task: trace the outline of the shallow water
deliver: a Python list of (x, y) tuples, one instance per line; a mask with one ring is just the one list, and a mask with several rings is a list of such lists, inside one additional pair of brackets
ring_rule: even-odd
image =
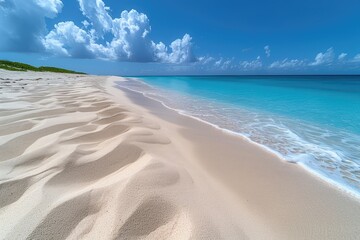
[(357, 194), (360, 194), (360, 76), (207, 76), (185, 77), (168, 76), (166, 77), (142, 77), (121, 84), (126, 87), (142, 93), (146, 96), (161, 101), (164, 105), (228, 130), (244, 135), (253, 141), (265, 146), (278, 153), (287, 160), (300, 163), (324, 177)]

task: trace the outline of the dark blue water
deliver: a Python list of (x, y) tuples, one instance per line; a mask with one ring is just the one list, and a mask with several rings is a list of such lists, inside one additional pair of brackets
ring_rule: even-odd
[(253, 141), (263, 145), (279, 154), (288, 160), (298, 162), (331, 180), (356, 193), (360, 193), (360, 76), (267, 76), (263, 77), (255, 76), (224, 76), (178, 77), (170, 76), (168, 77), (140, 77), (141, 81), (128, 81), (126, 87), (142, 92), (146, 95), (162, 102), (167, 106), (225, 129), (244, 135)]

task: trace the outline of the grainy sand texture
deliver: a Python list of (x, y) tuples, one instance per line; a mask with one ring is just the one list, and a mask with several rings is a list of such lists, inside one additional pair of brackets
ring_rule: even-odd
[(0, 239), (360, 239), (360, 202), (309, 174), (297, 165), (283, 162), (275, 156), (237, 136), (232, 136), (210, 126), (167, 109), (159, 103), (120, 87), (125, 78), (49, 73), (13, 72), (0, 70)]

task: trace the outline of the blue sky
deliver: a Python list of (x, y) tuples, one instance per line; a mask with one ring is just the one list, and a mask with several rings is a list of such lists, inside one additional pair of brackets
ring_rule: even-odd
[(97, 74), (142, 75), (181, 74), (341, 74), (360, 74), (360, 2), (355, 0), (304, 0), (300, 1), (278, 0), (236, 0), (209, 1), (201, 0), (155, 0), (151, 1), (135, 0), (0, 0), (0, 58), (25, 62), (36, 65), (52, 65)]

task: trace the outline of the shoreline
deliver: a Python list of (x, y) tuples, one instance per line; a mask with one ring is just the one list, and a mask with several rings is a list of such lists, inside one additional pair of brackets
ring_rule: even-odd
[[(130, 99), (131, 103), (141, 106), (143, 112), (148, 112), (158, 120), (163, 121), (171, 122), (172, 124), (179, 125), (184, 129), (184, 125), (189, 128), (189, 123), (183, 123), (186, 122), (191, 122), (190, 127), (192, 131), (199, 128), (203, 128), (210, 132), (215, 132), (214, 136), (210, 135), (206, 139), (202, 138), (199, 142), (207, 141), (215, 136), (233, 139), (229, 144), (237, 145), (236, 142), (243, 147), (240, 149), (245, 149), (249, 148), (253, 149), (251, 157), (262, 162), (256, 163), (250, 163), (241, 161), (241, 155), (232, 159), (231, 164), (234, 164), (236, 167), (227, 166), (223, 172), (218, 175), (218, 169), (209, 169), (207, 164), (211, 165), (215, 162), (202, 163), (199, 165), (218, 180), (220, 179), (225, 180), (228, 176), (226, 175), (233, 175), (231, 180), (226, 180), (222, 183), (228, 187), (230, 186), (231, 192), (238, 187), (234, 183), (242, 181), (235, 180), (240, 173), (230, 172), (234, 169), (240, 169), (244, 167), (243, 163), (256, 166), (246, 168), (250, 171), (253, 167), (258, 171), (263, 167), (265, 168), (260, 171), (261, 172), (265, 171), (269, 178), (273, 178), (275, 175), (280, 173), (285, 175), (280, 177), (279, 181), (274, 181), (281, 185), (287, 185), (286, 191), (273, 185), (276, 183), (269, 183), (267, 179), (265, 182), (275, 188), (269, 195), (265, 194), (267, 197), (274, 198), (273, 201), (266, 201), (261, 203), (267, 206), (272, 203), (265, 203), (267, 202), (271, 202), (278, 205), (279, 209), (272, 213), (272, 219), (279, 213), (276, 211), (283, 211), (283, 206), (286, 206), (286, 202), (301, 201), (306, 203), (298, 204), (302, 206), (293, 206), (286, 211), (293, 212), (290, 216), (295, 216), (307, 208), (306, 214), (310, 219), (312, 216), (323, 220), (317, 220), (314, 224), (325, 223), (328, 218), (336, 219), (341, 222), (347, 218), (349, 219), (355, 217), (351, 222), (356, 222), (359, 217), (349, 213), (351, 215), (340, 217), (338, 214), (342, 215), (343, 210), (339, 204), (344, 204), (344, 200), (352, 202), (350, 205), (356, 206), (358, 212), (360, 204), (358, 199), (328, 182), (305, 169), (301, 165), (290, 163), (281, 159), (275, 154), (270, 152), (259, 146), (248, 141), (241, 136), (226, 133), (222, 130), (198, 120), (181, 114), (164, 106), (158, 101), (154, 100), (157, 106), (150, 106), (149, 98), (139, 93), (133, 92), (133, 95), (128, 89), (126, 93), (126, 98)], [(243, 202), (243, 197), (248, 198), (250, 192), (255, 195), (259, 195), (260, 194), (253, 190), (257, 188), (254, 185), (252, 190), (246, 189), (247, 194), (239, 192), (235, 193)], [(321, 216), (320, 212), (324, 212), (330, 205), (334, 205), (328, 209), (337, 209), (331, 213), (332, 217), (328, 216), (328, 217)], [(221, 144), (222, 151), (227, 151), (223, 149), (229, 149), (229, 151), (235, 151), (236, 147), (232, 146), (228, 147)], [(204, 149), (200, 154), (196, 155), (200, 158), (204, 158), (203, 154), (208, 159), (214, 157), (204, 153)], [(296, 187), (300, 187), (306, 193), (296, 192)], [(185, 137), (191, 139), (197, 135), (195, 134), (190, 134)], [(252, 181), (249, 182), (257, 182), (256, 176), (251, 176)], [(284, 221), (281, 225), (285, 226), (289, 224), (288, 222)], [(329, 239), (334, 238), (330, 233), (327, 237)], [(280, 199), (274, 195), (282, 196), (284, 199)], [(179, 117), (169, 116), (167, 115), (179, 115)], [(295, 225), (301, 225), (297, 220)], [(271, 168), (270, 173), (266, 168)], [(222, 167), (226, 166), (228, 164), (224, 163)], [(287, 194), (290, 194), (290, 200), (288, 198)], [(247, 182), (249, 176), (246, 176)], [(306, 187), (303, 186), (306, 181)], [(322, 239), (320, 235), (317, 238)], [(353, 237), (349, 239), (355, 239), (354, 235)], [(173, 121), (174, 119), (178, 118), (178, 120)], [(325, 224), (323, 227), (328, 228)], [(127, 89), (119, 89), (123, 91)], [(333, 199), (337, 199), (335, 203)], [(311, 213), (307, 211), (315, 211)], [(286, 228), (282, 230), (286, 232)], [(292, 209), (297, 207), (297, 210)], [(172, 114), (167, 112), (174, 112)], [(288, 193), (284, 195), (285, 191)], [(304, 219), (303, 219), (303, 221), (309, 221)], [(278, 238), (285, 238), (283, 236)], [(283, 212), (282, 214), (288, 215)], [(321, 228), (319, 225), (317, 228)], [(249, 157), (246, 153), (245, 155)], [(262, 174), (258, 172), (257, 174)]]
[(279, 161), (278, 157), (238, 136), (232, 135), (214, 127), (166, 108), (160, 103), (134, 92), (117, 88), (115, 82), (125, 80), (121, 77), (89, 76), (27, 72), (23, 73), (0, 71), (2, 75), (0, 101), (7, 106), (0, 110), (0, 195), (0, 239), (164, 239), (357, 239), (360, 230), (356, 224), (360, 219), (360, 203), (354, 199), (322, 181), (295, 164)]
[[(360, 201), (360, 192), (359, 192), (343, 183), (339, 182), (312, 168), (301, 162), (289, 160), (284, 156), (280, 153), (274, 150), (269, 147), (254, 141), (249, 138), (241, 133), (237, 132), (224, 128), (212, 123), (191, 115), (182, 110), (177, 109), (167, 106), (164, 102), (146, 95), (142, 92), (131, 89), (127, 87), (121, 86), (122, 89), (126, 89), (130, 91), (138, 93), (142, 95), (146, 98), (156, 101), (166, 108), (179, 114), (193, 119), (222, 131), (226, 134), (228, 134), (239, 137), (242, 140), (255, 145), (261, 149), (266, 151), (270, 154), (275, 155), (279, 161), (295, 164), (302, 168), (309, 173), (320, 180), (334, 188), (339, 191), (353, 198), (358, 201)], [(128, 81), (139, 81), (146, 85), (152, 87), (136, 77), (122, 77)]]

